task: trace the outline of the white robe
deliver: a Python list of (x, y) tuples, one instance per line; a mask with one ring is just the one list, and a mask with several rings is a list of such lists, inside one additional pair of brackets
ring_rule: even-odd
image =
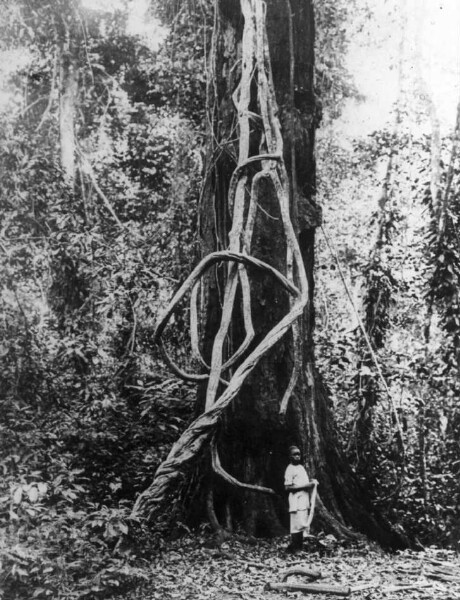
[[(308, 510), (310, 505), (309, 492), (304, 490), (294, 491), (289, 493), (290, 530), (291, 533), (305, 532), (308, 528), (307, 522), (308, 518)], [(285, 486), (294, 485), (297, 487), (304, 486), (309, 483), (309, 479), (305, 469), (301, 464), (297, 465), (289, 464), (285, 472)]]

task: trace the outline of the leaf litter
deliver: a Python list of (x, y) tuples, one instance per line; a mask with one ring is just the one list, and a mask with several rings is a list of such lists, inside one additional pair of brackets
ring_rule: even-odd
[(238, 537), (232, 538), (219, 547), (213, 547), (209, 537), (189, 535), (183, 538), (165, 543), (161, 551), (148, 568), (148, 580), (129, 595), (132, 600), (206, 600), (210, 598), (217, 600), (275, 600), (279, 598), (310, 598), (314, 600), (337, 597), (326, 593), (308, 593), (298, 590), (270, 590), (269, 585), (283, 583), (283, 573), (296, 567), (300, 574), (287, 575), (284, 579), (289, 588), (310, 583), (302, 574), (302, 570), (320, 571), (322, 576), (313, 583), (348, 591), (351, 600), (400, 600), (420, 600), (425, 599), (460, 600), (460, 560), (456, 552), (429, 547), (422, 551), (403, 551), (389, 554), (371, 543), (344, 545), (323, 537), (308, 541), (304, 551), (295, 555), (286, 554), (287, 537), (268, 540)]

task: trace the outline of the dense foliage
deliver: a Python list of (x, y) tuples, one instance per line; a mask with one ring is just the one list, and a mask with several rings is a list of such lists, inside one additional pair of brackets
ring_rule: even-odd
[[(364, 144), (360, 142), (347, 152), (330, 139), (321, 148), (328, 158), (321, 156), (320, 168), (326, 170), (320, 179), (325, 213), (327, 239), (321, 240), (318, 270), (318, 306), (317, 349), (341, 423), (344, 447), (361, 478), (372, 491), (376, 503), (396, 522), (400, 523), (423, 543), (456, 543), (458, 537), (457, 510), (459, 495), (456, 475), (460, 457), (457, 438), (458, 416), (458, 372), (453, 363), (455, 340), (447, 324), (455, 309), (458, 284), (452, 255), (439, 249), (439, 234), (433, 235), (433, 221), (421, 218), (429, 202), (430, 174), (430, 139), (424, 136), (406, 135), (396, 140), (378, 131)], [(374, 181), (377, 170), (388, 155), (394, 158), (390, 190), (384, 201)], [(447, 242), (455, 203), (454, 193), (442, 244), (456, 248), (456, 241)], [(443, 150), (443, 164), (449, 164), (451, 144), (446, 140)], [(339, 210), (342, 218), (340, 229), (331, 229)], [(347, 287), (351, 296), (345, 305), (342, 300)], [(333, 203), (331, 194), (336, 191), (341, 204)], [(446, 166), (442, 178), (445, 194)]]
[[(77, 50), (80, 72), (75, 128), (78, 133), (77, 176), (73, 190), (65, 179), (59, 157), (58, 91), (49, 50), (54, 40), (44, 32), (57, 17), (48, 4), (39, 9), (18, 5), (9, 27), (26, 29), (30, 58), (23, 70), (13, 74), (12, 89), (19, 83), (29, 89), (23, 106), (13, 96), (2, 114), (1, 241), (2, 318), (1, 323), (1, 455), (2, 589), (12, 597), (65, 597), (95, 597), (137, 580), (136, 568), (130, 563), (134, 550), (144, 552), (153, 544), (129, 517), (133, 499), (147, 484), (177, 435), (192, 416), (193, 389), (171, 378), (150, 343), (157, 310), (196, 256), (195, 225), (200, 182), (202, 137), (197, 127), (203, 114), (192, 106), (204, 106), (204, 81), (191, 77), (202, 58), (206, 31), (191, 22), (181, 22), (182, 29), (197, 46), (194, 58), (185, 47), (173, 59), (168, 42), (160, 53), (125, 33), (124, 16), (78, 10), (85, 36), (84, 47)], [(181, 87), (184, 98), (173, 98), (169, 92), (187, 72), (191, 88)]]

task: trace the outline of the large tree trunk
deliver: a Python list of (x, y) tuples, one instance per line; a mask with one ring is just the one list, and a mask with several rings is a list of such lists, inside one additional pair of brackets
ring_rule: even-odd
[[(346, 528), (350, 526), (375, 538), (387, 545), (403, 545), (404, 541), (376, 516), (352, 472), (339, 453), (333, 418), (325, 389), (316, 371), (313, 342), (314, 312), (314, 264), (315, 228), (320, 224), (321, 214), (314, 201), (315, 179), (314, 148), (315, 130), (318, 120), (318, 109), (314, 93), (314, 19), (312, 3), (306, 0), (271, 0), (267, 5), (267, 27), (276, 96), (280, 109), (286, 164), (291, 176), (291, 215), (296, 229), (309, 284), (309, 300), (302, 319), (302, 369), (285, 417), (280, 419), (279, 408), (293, 364), (292, 336), (286, 336), (262, 360), (225, 416), (219, 442), (224, 467), (240, 480), (270, 487), (279, 493), (276, 497), (237, 490), (232, 494), (233, 513), (255, 534), (277, 534), (287, 519), (282, 475), (288, 461), (288, 446), (295, 443), (303, 449), (311, 475), (319, 479), (319, 517), (321, 524), (340, 534), (349, 534)], [(215, 45), (216, 57), (214, 72), (217, 93), (214, 136), (217, 141), (225, 145), (217, 160), (214, 179), (207, 190), (201, 212), (203, 247), (204, 255), (216, 249), (216, 243), (226, 246), (230, 219), (226, 202), (230, 176), (234, 166), (234, 158), (226, 140), (231, 139), (235, 115), (231, 96), (238, 83), (238, 70), (233, 67), (240, 58), (241, 18), (237, 3), (222, 0), (219, 4), (219, 35)], [(258, 211), (253, 254), (279, 269), (284, 270), (285, 244), (279, 214), (266, 195), (263, 210)], [(286, 298), (266, 276), (254, 274), (252, 279), (254, 323), (256, 332), (266, 331), (279, 321), (286, 308)], [(210, 360), (212, 343), (219, 324), (222, 282), (209, 280), (205, 352), (205, 358)], [(233, 323), (235, 347), (240, 340), (238, 323)], [(222, 499), (227, 498), (230, 489), (226, 486), (219, 494)], [(216, 148), (208, 161), (215, 161)]]
[[(308, 381), (313, 381), (311, 349), (311, 338), (313, 318), (313, 279), (314, 227), (319, 223), (319, 212), (311, 201), (314, 187), (314, 170), (313, 151), (316, 108), (313, 92), (313, 15), (310, 3), (279, 0), (267, 3), (267, 30), (272, 68), (284, 144), (284, 158), (288, 172), (296, 174), (295, 186), (291, 184), (291, 218), (297, 233), (309, 280), (309, 304), (303, 319), (304, 359), (302, 368), (285, 417), (280, 416), (280, 404), (288, 384), (294, 361), (292, 334), (285, 336), (261, 361), (242, 388), (241, 392), (224, 418), (219, 437), (219, 442), (224, 468), (243, 481), (271, 487), (279, 493), (275, 498), (250, 492), (233, 491), (231, 502), (233, 515), (253, 534), (270, 534), (282, 532), (287, 516), (283, 486), (283, 473), (287, 462), (289, 445), (295, 443), (307, 450), (309, 444), (315, 445), (314, 438), (308, 435)], [(235, 109), (231, 98), (239, 82), (241, 71), (235, 67), (241, 58), (242, 21), (238, 4), (221, 0), (218, 17), (219, 27), (215, 41), (214, 92), (214, 139), (221, 143), (234, 137)], [(227, 196), (230, 176), (235, 166), (236, 146), (225, 144), (221, 153), (219, 147), (211, 148), (208, 158), (209, 165), (217, 158), (213, 175), (208, 185), (201, 210), (203, 249), (205, 255), (216, 249), (215, 243), (227, 246), (230, 217), (227, 210)], [(263, 194), (263, 204), (257, 212), (252, 250), (254, 256), (285, 272), (286, 243), (279, 209), (268, 185)], [(256, 335), (267, 333), (287, 311), (287, 296), (263, 273), (251, 273), (252, 303)], [(210, 360), (214, 337), (219, 326), (224, 274), (218, 271), (216, 278), (208, 278), (207, 301), (207, 316), (204, 345), (205, 360)], [(241, 318), (232, 323), (233, 346), (238, 347), (242, 339)], [(219, 514), (219, 497), (225, 498), (229, 491), (228, 487), (215, 494)], [(295, 75), (294, 90), (291, 84), (292, 67)], [(257, 127), (256, 121), (251, 124), (253, 132)], [(296, 50), (291, 58), (291, 46)], [(257, 146), (250, 150), (256, 155)]]
[[(276, 97), (270, 100), (275, 115), (278, 111), (283, 134), (284, 160), (279, 170), (286, 168), (290, 181), (290, 218), (295, 230), (294, 259), (297, 251), (301, 262), (292, 268), (289, 257), (291, 242), (285, 226), (285, 217), (276, 187), (266, 180), (260, 180), (250, 252), (261, 268), (248, 270), (251, 283), (251, 305), (255, 335), (248, 348), (249, 356), (228, 369), (224, 378), (231, 380), (227, 388), (216, 381), (218, 399), (214, 401), (207, 378), (202, 383), (198, 398), (198, 418), (173, 448), (169, 457), (158, 470), (154, 483), (137, 502), (135, 510), (152, 516), (171, 494), (171, 481), (177, 482), (208, 446), (212, 435), (219, 450), (223, 469), (242, 483), (274, 489), (275, 495), (230, 485), (228, 478), (205, 477), (209, 516), (214, 524), (236, 520), (257, 536), (284, 533), (288, 515), (282, 477), (288, 461), (288, 446), (295, 443), (303, 449), (310, 473), (320, 480), (319, 521), (338, 534), (353, 535), (349, 527), (368, 533), (388, 545), (396, 545), (401, 541), (374, 517), (362, 491), (339, 453), (326, 392), (316, 371), (312, 338), (314, 322), (313, 281), (315, 232), (321, 217), (313, 197), (315, 188), (314, 139), (318, 111), (313, 90), (314, 66), (314, 20), (311, 0), (271, 0), (266, 3), (267, 32)], [(217, 4), (209, 103), (211, 107), (207, 178), (200, 214), (200, 224), (204, 256), (233, 247), (235, 220), (228, 207), (235, 170), (243, 162), (241, 141), (246, 134), (250, 140), (249, 157), (270, 149), (262, 103), (255, 79), (249, 83), (250, 97), (247, 110), (241, 107), (241, 92), (246, 66), (245, 46), (249, 39), (239, 3), (234, 0), (220, 0)], [(248, 303), (239, 287), (235, 294), (234, 311), (228, 334), (216, 353), (216, 341), (221, 334), (232, 271), (216, 262), (213, 272), (208, 269), (202, 291), (202, 312), (205, 321), (202, 348), (203, 360), (210, 366), (223, 354), (223, 362), (243, 344), (247, 333), (243, 303)], [(295, 283), (307, 294), (301, 306), (286, 293), (288, 289), (295, 299), (297, 292), (267, 268), (259, 265), (269, 265)], [(176, 303), (200, 275), (196, 271), (171, 303)], [(253, 163), (248, 168), (248, 187), (258, 169), (261, 165)], [(243, 13), (246, 7), (264, 6), (259, 0), (242, 0)], [(202, 460), (198, 467), (201, 473), (209, 468), (210, 461)], [(159, 327), (161, 334), (167, 315)], [(295, 380), (292, 393), (286, 393)]]

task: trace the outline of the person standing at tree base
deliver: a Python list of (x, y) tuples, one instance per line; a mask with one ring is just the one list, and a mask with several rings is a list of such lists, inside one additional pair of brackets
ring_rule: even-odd
[(285, 488), (289, 493), (289, 504), (291, 541), (287, 549), (289, 552), (296, 552), (302, 550), (303, 538), (309, 535), (309, 530), (312, 514), (309, 513), (314, 509), (314, 504), (310, 499), (310, 492), (316, 491), (317, 481), (315, 480), (310, 481), (307, 473), (304, 467), (301, 463), (301, 453), (299, 448), (295, 446), (291, 446), (289, 450), (290, 456), (290, 463), (285, 472)]

